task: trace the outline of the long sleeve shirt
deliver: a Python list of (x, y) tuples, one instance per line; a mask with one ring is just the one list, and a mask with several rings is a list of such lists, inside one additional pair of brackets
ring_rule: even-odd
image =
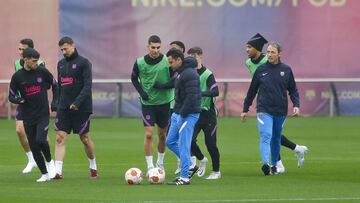
[(58, 62), (57, 68), (58, 72), (58, 79), (60, 88), (58, 109), (69, 110), (71, 103), (78, 107), (79, 111), (84, 112), (88, 112), (92, 113), (92, 73), (91, 69), (92, 65), (89, 60), (79, 55), (76, 50), (70, 57), (64, 58)]
[(253, 100), (258, 92), (257, 101), (257, 112), (268, 113), (275, 116), (282, 116), (287, 115), (288, 107), (288, 101), (287, 92), (288, 92), (294, 107), (300, 107), (299, 96), (294, 77), (291, 68), (287, 65), (281, 62), (274, 65), (267, 62), (259, 67), (255, 72), (253, 77), (246, 97), (244, 101), (243, 112), (248, 112)]
[[(47, 91), (50, 86), (52, 87), (53, 95), (53, 102), (57, 99), (58, 92), (57, 83), (53, 76), (46, 68), (42, 66), (38, 66), (35, 70), (29, 70), (21, 69), (14, 74), (11, 79), (9, 90), (9, 101), (16, 104), (19, 104), (22, 108), (24, 118), (24, 122), (29, 123), (27, 124), (35, 123), (41, 118), (45, 116), (49, 116), (49, 111), (48, 96)], [(16, 93), (20, 92), (21, 97)], [(22, 104), (21, 101), (25, 101)]]

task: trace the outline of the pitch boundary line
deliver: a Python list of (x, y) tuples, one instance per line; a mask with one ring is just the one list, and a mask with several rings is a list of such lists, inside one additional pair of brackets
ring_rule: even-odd
[[(338, 201), (336, 200), (349, 201), (360, 200), (360, 197), (320, 197), (316, 198), (279, 198), (259, 199), (244, 199), (224, 200), (172, 200), (164, 201), (166, 200), (160, 201), (134, 201), (137, 203), (209, 203), (222, 202), (226, 203), (239, 202), (271, 202), (292, 201)], [(126, 201), (101, 201), (95, 203), (132, 203), (133, 201), (128, 202)]]

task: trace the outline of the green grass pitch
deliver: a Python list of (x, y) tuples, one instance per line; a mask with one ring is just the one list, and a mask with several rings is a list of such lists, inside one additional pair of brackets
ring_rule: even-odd
[[(360, 117), (303, 117), (287, 119), (284, 132), (291, 140), (309, 147), (310, 151), (305, 158), (305, 165), (301, 168), (296, 168), (296, 157), (291, 150), (282, 147), (281, 156), (286, 169), (286, 174), (266, 177), (262, 175), (260, 159), (257, 128), (255, 119), (251, 118), (245, 123), (241, 123), (239, 118), (220, 118), (218, 122), (218, 144), (221, 155), (221, 179), (210, 181), (203, 178), (194, 177), (189, 186), (149, 185), (146, 180), (140, 185), (130, 186), (126, 184), (123, 177), (126, 170), (131, 167), (137, 167), (145, 172), (145, 162), (143, 148), (143, 129), (141, 119), (93, 119), (91, 125), (91, 133), (96, 146), (96, 155), (100, 177), (96, 180), (89, 180), (88, 162), (82, 144), (76, 135), (69, 136), (63, 170), (64, 179), (59, 181), (52, 181), (45, 183), (36, 183), (35, 180), (41, 176), (37, 168), (29, 175), (23, 175), (21, 172), (26, 163), (26, 157), (20, 146), (15, 131), (15, 122), (2, 119), (0, 124), (0, 202), (8, 203), (23, 202), (48, 202), (52, 203), (63, 202), (111, 203), (130, 202), (161, 202), (165, 203), (176, 202), (196, 202), (200, 203), (213, 202), (360, 202)], [(170, 181), (176, 177), (172, 174), (176, 168), (176, 159), (168, 149), (165, 159), (166, 181)], [(51, 141), (51, 150), (54, 157), (55, 132), (51, 130), (49, 134)], [(199, 143), (203, 151), (209, 157), (203, 142), (203, 135), (199, 135)], [(209, 163), (205, 177), (210, 173), (211, 167)]]

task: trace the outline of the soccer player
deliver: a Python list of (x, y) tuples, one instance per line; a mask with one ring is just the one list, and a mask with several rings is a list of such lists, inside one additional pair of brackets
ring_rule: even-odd
[(196, 69), (200, 77), (201, 99), (201, 112), (200, 117), (198, 121), (195, 126), (194, 133), (192, 141), (191, 150), (192, 154), (195, 155), (198, 160), (200, 160), (199, 169), (197, 173), (198, 176), (201, 177), (205, 174), (206, 166), (208, 159), (203, 154), (197, 144), (197, 136), (201, 130), (204, 132), (205, 142), (208, 151), (211, 157), (212, 161), (212, 173), (205, 179), (217, 179), (221, 178), (220, 167), (220, 156), (218, 148), (216, 144), (217, 138), (217, 118), (215, 106), (215, 97), (219, 95), (219, 91), (216, 82), (215, 78), (212, 72), (202, 64), (202, 60), (203, 52), (200, 47), (193, 47), (188, 50), (187, 54), (193, 57), (197, 60), (197, 65)]
[(51, 158), (50, 147), (47, 141), (47, 137), (49, 125), (49, 110), (47, 90), (51, 85), (53, 93), (53, 101), (51, 105), (52, 112), (56, 110), (57, 83), (50, 72), (43, 66), (38, 64), (38, 62), (40, 55), (35, 49), (27, 48), (23, 52), (23, 68), (18, 70), (12, 77), (11, 79), (9, 91), (9, 101), (19, 105), (22, 110), (23, 122), (25, 131), (30, 148), (33, 154), (34, 159), (42, 174), (42, 175), (36, 182), (43, 182), (48, 181), (55, 175), (54, 162)]
[[(268, 45), (267, 52), (268, 61), (256, 69), (253, 77), (246, 97), (244, 101), (243, 111), (241, 114), (241, 120), (245, 122), (247, 114), (254, 98), (257, 94), (257, 118), (258, 128), (260, 135), (260, 149), (262, 160), (262, 170), (265, 176), (279, 173), (276, 166), (280, 156), (281, 136), (288, 109), (288, 104), (287, 91), (293, 104), (293, 115), (295, 116), (299, 114), (300, 109), (299, 96), (293, 74), (290, 67), (280, 61), (281, 51), (280, 44), (273, 42)], [(270, 160), (270, 154), (271, 156), (271, 163)]]
[(180, 41), (173, 41), (169, 44), (171, 48), (169, 49), (177, 49), (181, 51), (183, 53), (185, 53), (185, 49), (186, 51), (184, 43)]
[[(266, 63), (268, 59), (266, 55), (262, 53), (263, 46), (268, 42), (261, 34), (258, 33), (252, 37), (247, 43), (246, 46), (246, 50), (249, 58), (246, 61), (246, 66), (250, 72), (251, 76), (253, 76), (257, 68), (262, 65)], [(304, 162), (304, 156), (306, 152), (307, 154), (308, 149), (306, 146), (298, 145), (293, 142), (286, 137), (287, 136), (282, 135), (281, 138), (281, 145), (290, 149), (294, 151), (297, 157), (297, 163), (298, 167), (302, 166)], [(279, 159), (276, 165), (279, 173), (283, 173), (285, 172), (285, 168), (281, 160), (280, 156), (279, 155)]]
[(63, 177), (62, 173), (63, 161), (65, 154), (65, 143), (68, 135), (71, 131), (75, 134), (79, 134), (80, 139), (84, 146), (86, 154), (89, 160), (90, 176), (91, 179), (96, 179), (98, 175), (95, 154), (95, 147), (89, 133), (90, 127), (90, 117), (92, 113), (92, 73), (91, 69), (92, 65), (88, 59), (80, 55), (77, 50), (74, 41), (69, 37), (62, 37), (58, 44), (64, 56), (64, 58), (59, 61), (57, 67), (60, 89), (58, 109), (55, 122), (56, 138), (55, 158), (56, 174), (55, 179), (62, 179)]
[(195, 69), (196, 65), (196, 60), (192, 57), (188, 57), (184, 60), (184, 55), (180, 50), (172, 49), (166, 53), (167, 55), (170, 67), (178, 72), (178, 76), (175, 81), (175, 102), (174, 111), (171, 116), (171, 122), (167, 139), (166, 138), (166, 143), (169, 149), (174, 152), (177, 157), (180, 158), (180, 162), (181, 168), (180, 177), (175, 179), (173, 182), (169, 182), (170, 185), (189, 185), (191, 176), (198, 170), (197, 165), (189, 178), (189, 171), (191, 163), (190, 156), (190, 150), (194, 127), (199, 118), (199, 114), (201, 111), (200, 102), (201, 104), (201, 96), (199, 75), (197, 73)]
[[(20, 143), (22, 146), (25, 152), (28, 159), (28, 162), (26, 166), (23, 170), (22, 173), (26, 174), (31, 172), (33, 168), (37, 166), (34, 159), (25, 133), (23, 119), (22, 105), (18, 105), (16, 111), (16, 132), (18, 136)], [(27, 48), (34, 48), (34, 44), (32, 39), (26, 38), (20, 40), (18, 48), (20, 59), (16, 60), (14, 64), (15, 72), (21, 70), (24, 66), (24, 60), (22, 55), (23, 51)], [(37, 65), (41, 65), (45, 66), (45, 63), (41, 60), (40, 59), (37, 61)], [(50, 146), (49, 138), (47, 138), (49, 143)]]
[(147, 170), (154, 168), (152, 143), (154, 127), (157, 123), (158, 139), (158, 143), (157, 147), (158, 153), (156, 164), (156, 167), (164, 168), (164, 164), (163, 162), (165, 154), (165, 141), (170, 115), (170, 103), (174, 97), (174, 92), (170, 89), (160, 89), (153, 87), (157, 83), (165, 84), (169, 82), (173, 73), (169, 68), (167, 57), (160, 53), (161, 47), (161, 40), (156, 34), (149, 37), (147, 46), (148, 50), (148, 54), (142, 57), (137, 58), (134, 64), (131, 76), (132, 83), (136, 89), (140, 96), (140, 100), (142, 109), (142, 119), (145, 130), (144, 143), (145, 158), (147, 165)]

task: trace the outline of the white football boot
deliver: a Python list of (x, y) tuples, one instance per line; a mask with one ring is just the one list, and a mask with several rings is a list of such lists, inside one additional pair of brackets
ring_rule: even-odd
[(42, 174), (42, 176), (37, 180), (35, 181), (38, 182), (44, 182), (49, 181), (52, 179), (50, 178), (48, 173), (44, 174)]
[(281, 160), (280, 160), (276, 163), (276, 167), (277, 171), (275, 171), (279, 174), (285, 173), (285, 168)]
[(33, 168), (37, 167), (37, 164), (33, 161), (29, 161), (26, 167), (23, 169), (22, 173), (25, 174), (30, 173), (31, 172)]
[(56, 174), (54, 161), (52, 160), (49, 162), (45, 162), (48, 173), (50, 178), (52, 179), (54, 178)]
[(210, 175), (205, 179), (209, 180), (220, 179), (221, 178), (221, 174), (219, 170), (218, 172), (212, 171)]
[(198, 171), (197, 172), (197, 176), (200, 177), (204, 176), (204, 175), (206, 171), (206, 166), (208, 162), (208, 161), (207, 157), (204, 157), (200, 162)]
[(294, 151), (297, 157), (297, 166), (300, 167), (304, 164), (304, 157), (307, 152), (308, 152), (308, 148), (305, 146), (300, 145), (296, 145), (296, 149), (295, 147)]

